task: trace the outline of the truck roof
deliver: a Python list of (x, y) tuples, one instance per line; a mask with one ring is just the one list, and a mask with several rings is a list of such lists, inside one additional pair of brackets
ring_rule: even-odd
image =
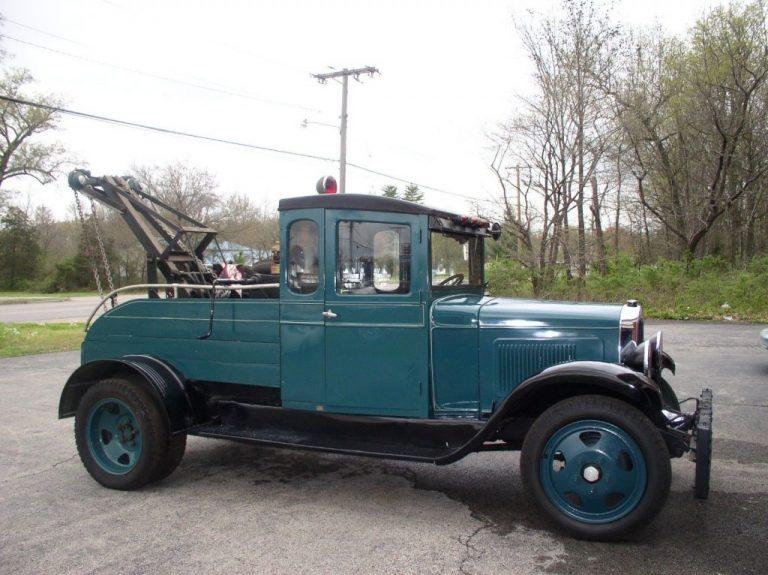
[(429, 216), (429, 228), (447, 233), (467, 234), (478, 236), (490, 236), (497, 240), (501, 232), (500, 224), (494, 224), (483, 218), (456, 214), (408, 201), (381, 196), (360, 194), (319, 194), (307, 196), (280, 199), (278, 211), (318, 208), (387, 212)]
[(381, 196), (361, 194), (317, 194), (308, 196), (280, 199), (278, 211), (309, 208), (345, 209), (389, 212), (411, 214), (422, 214), (440, 217), (457, 218), (461, 217), (460, 215), (429, 207), (413, 202)]

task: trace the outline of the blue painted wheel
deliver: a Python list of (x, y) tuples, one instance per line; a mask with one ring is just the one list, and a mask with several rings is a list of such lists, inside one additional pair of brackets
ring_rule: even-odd
[(669, 493), (671, 478), (670, 455), (662, 435), (649, 417), (632, 405), (616, 398), (590, 394), (571, 397), (555, 403), (538, 416), (528, 431), (523, 444), (520, 465), (524, 486), (533, 500), (557, 525), (578, 538), (604, 541), (617, 540), (650, 522), (660, 511)]
[(170, 475), (179, 464), (185, 451), (186, 434), (171, 435), (164, 406), (159, 403), (146, 384), (137, 379), (129, 380), (116, 377), (102, 380), (90, 386), (79, 401), (75, 418), (75, 436), (78, 453), (89, 474), (100, 484), (109, 488), (123, 490), (138, 489), (149, 483), (161, 480)]
[(142, 433), (136, 415), (124, 402), (116, 398), (107, 398), (99, 401), (93, 405), (89, 413), (86, 428), (88, 449), (92, 457), (103, 470), (113, 475), (123, 475), (131, 471), (136, 465), (142, 453)]
[(647, 483), (646, 462), (639, 445), (626, 431), (608, 422), (596, 420), (584, 420), (571, 423), (559, 429), (547, 442), (541, 461), (540, 476), (544, 492), (551, 502), (564, 514), (579, 521), (592, 524), (610, 523), (619, 520), (634, 510), (642, 499)]

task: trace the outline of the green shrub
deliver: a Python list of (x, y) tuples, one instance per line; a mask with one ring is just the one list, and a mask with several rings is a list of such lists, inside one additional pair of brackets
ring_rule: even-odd
[[(687, 267), (685, 261), (661, 260), (653, 264), (639, 265), (625, 254), (608, 262), (606, 275), (600, 275), (597, 269), (590, 269), (585, 282), (585, 300), (620, 303), (630, 298), (641, 301), (647, 316), (663, 319), (722, 319), (726, 317), (739, 320), (758, 321), (768, 320), (768, 257), (757, 258), (743, 269), (732, 269), (722, 257), (713, 256), (692, 260)], [(487, 264), (486, 277), (489, 281), (492, 295), (532, 296), (531, 282), (527, 270), (518, 264), (496, 258)], [(544, 299), (578, 300), (578, 287), (575, 281), (569, 281), (561, 270), (556, 274), (551, 286), (540, 295)]]

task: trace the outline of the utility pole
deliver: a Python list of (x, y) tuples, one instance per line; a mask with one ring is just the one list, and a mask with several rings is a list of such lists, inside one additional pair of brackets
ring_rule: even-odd
[[(517, 208), (517, 219), (520, 224), (521, 222), (521, 199), (520, 176), (520, 172), (521, 166), (516, 164), (516, 174)], [(522, 250), (521, 239), (518, 235), (517, 246), (518, 257)]]
[(348, 81), (351, 75), (358, 81), (361, 74), (367, 74), (372, 77), (376, 73), (380, 71), (374, 67), (368, 66), (363, 68), (351, 69), (345, 69), (328, 73), (312, 74), (320, 83), (326, 83), (328, 79), (334, 79), (341, 78), (342, 90), (341, 122), (340, 129), (340, 166), (339, 193), (345, 193), (346, 181), (346, 151), (347, 117)]
[[(516, 181), (515, 185), (516, 193), (516, 216), (518, 223), (522, 223), (521, 194), (521, 169), (524, 168), (531, 169), (530, 165), (524, 165), (516, 164), (518, 165), (507, 166), (507, 170), (515, 169), (516, 173)], [(519, 254), (522, 250), (522, 242), (520, 237), (518, 237), (517, 244), (517, 253)]]

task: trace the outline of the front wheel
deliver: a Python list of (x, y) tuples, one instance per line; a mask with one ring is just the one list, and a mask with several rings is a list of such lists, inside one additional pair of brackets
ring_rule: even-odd
[(186, 443), (186, 435), (171, 436), (161, 408), (157, 402), (143, 386), (128, 380), (114, 378), (99, 382), (90, 387), (80, 401), (75, 418), (75, 435), (78, 452), (86, 469), (95, 480), (106, 487), (123, 490), (137, 489), (148, 483), (159, 480), (170, 474), (181, 461)]
[(663, 506), (670, 490), (671, 470), (668, 450), (660, 433), (644, 414), (625, 402), (605, 396), (585, 395), (562, 400), (542, 413), (528, 431), (522, 448), (521, 469), (524, 485), (541, 509), (563, 528), (578, 538), (597, 540), (615, 540), (651, 521)]

